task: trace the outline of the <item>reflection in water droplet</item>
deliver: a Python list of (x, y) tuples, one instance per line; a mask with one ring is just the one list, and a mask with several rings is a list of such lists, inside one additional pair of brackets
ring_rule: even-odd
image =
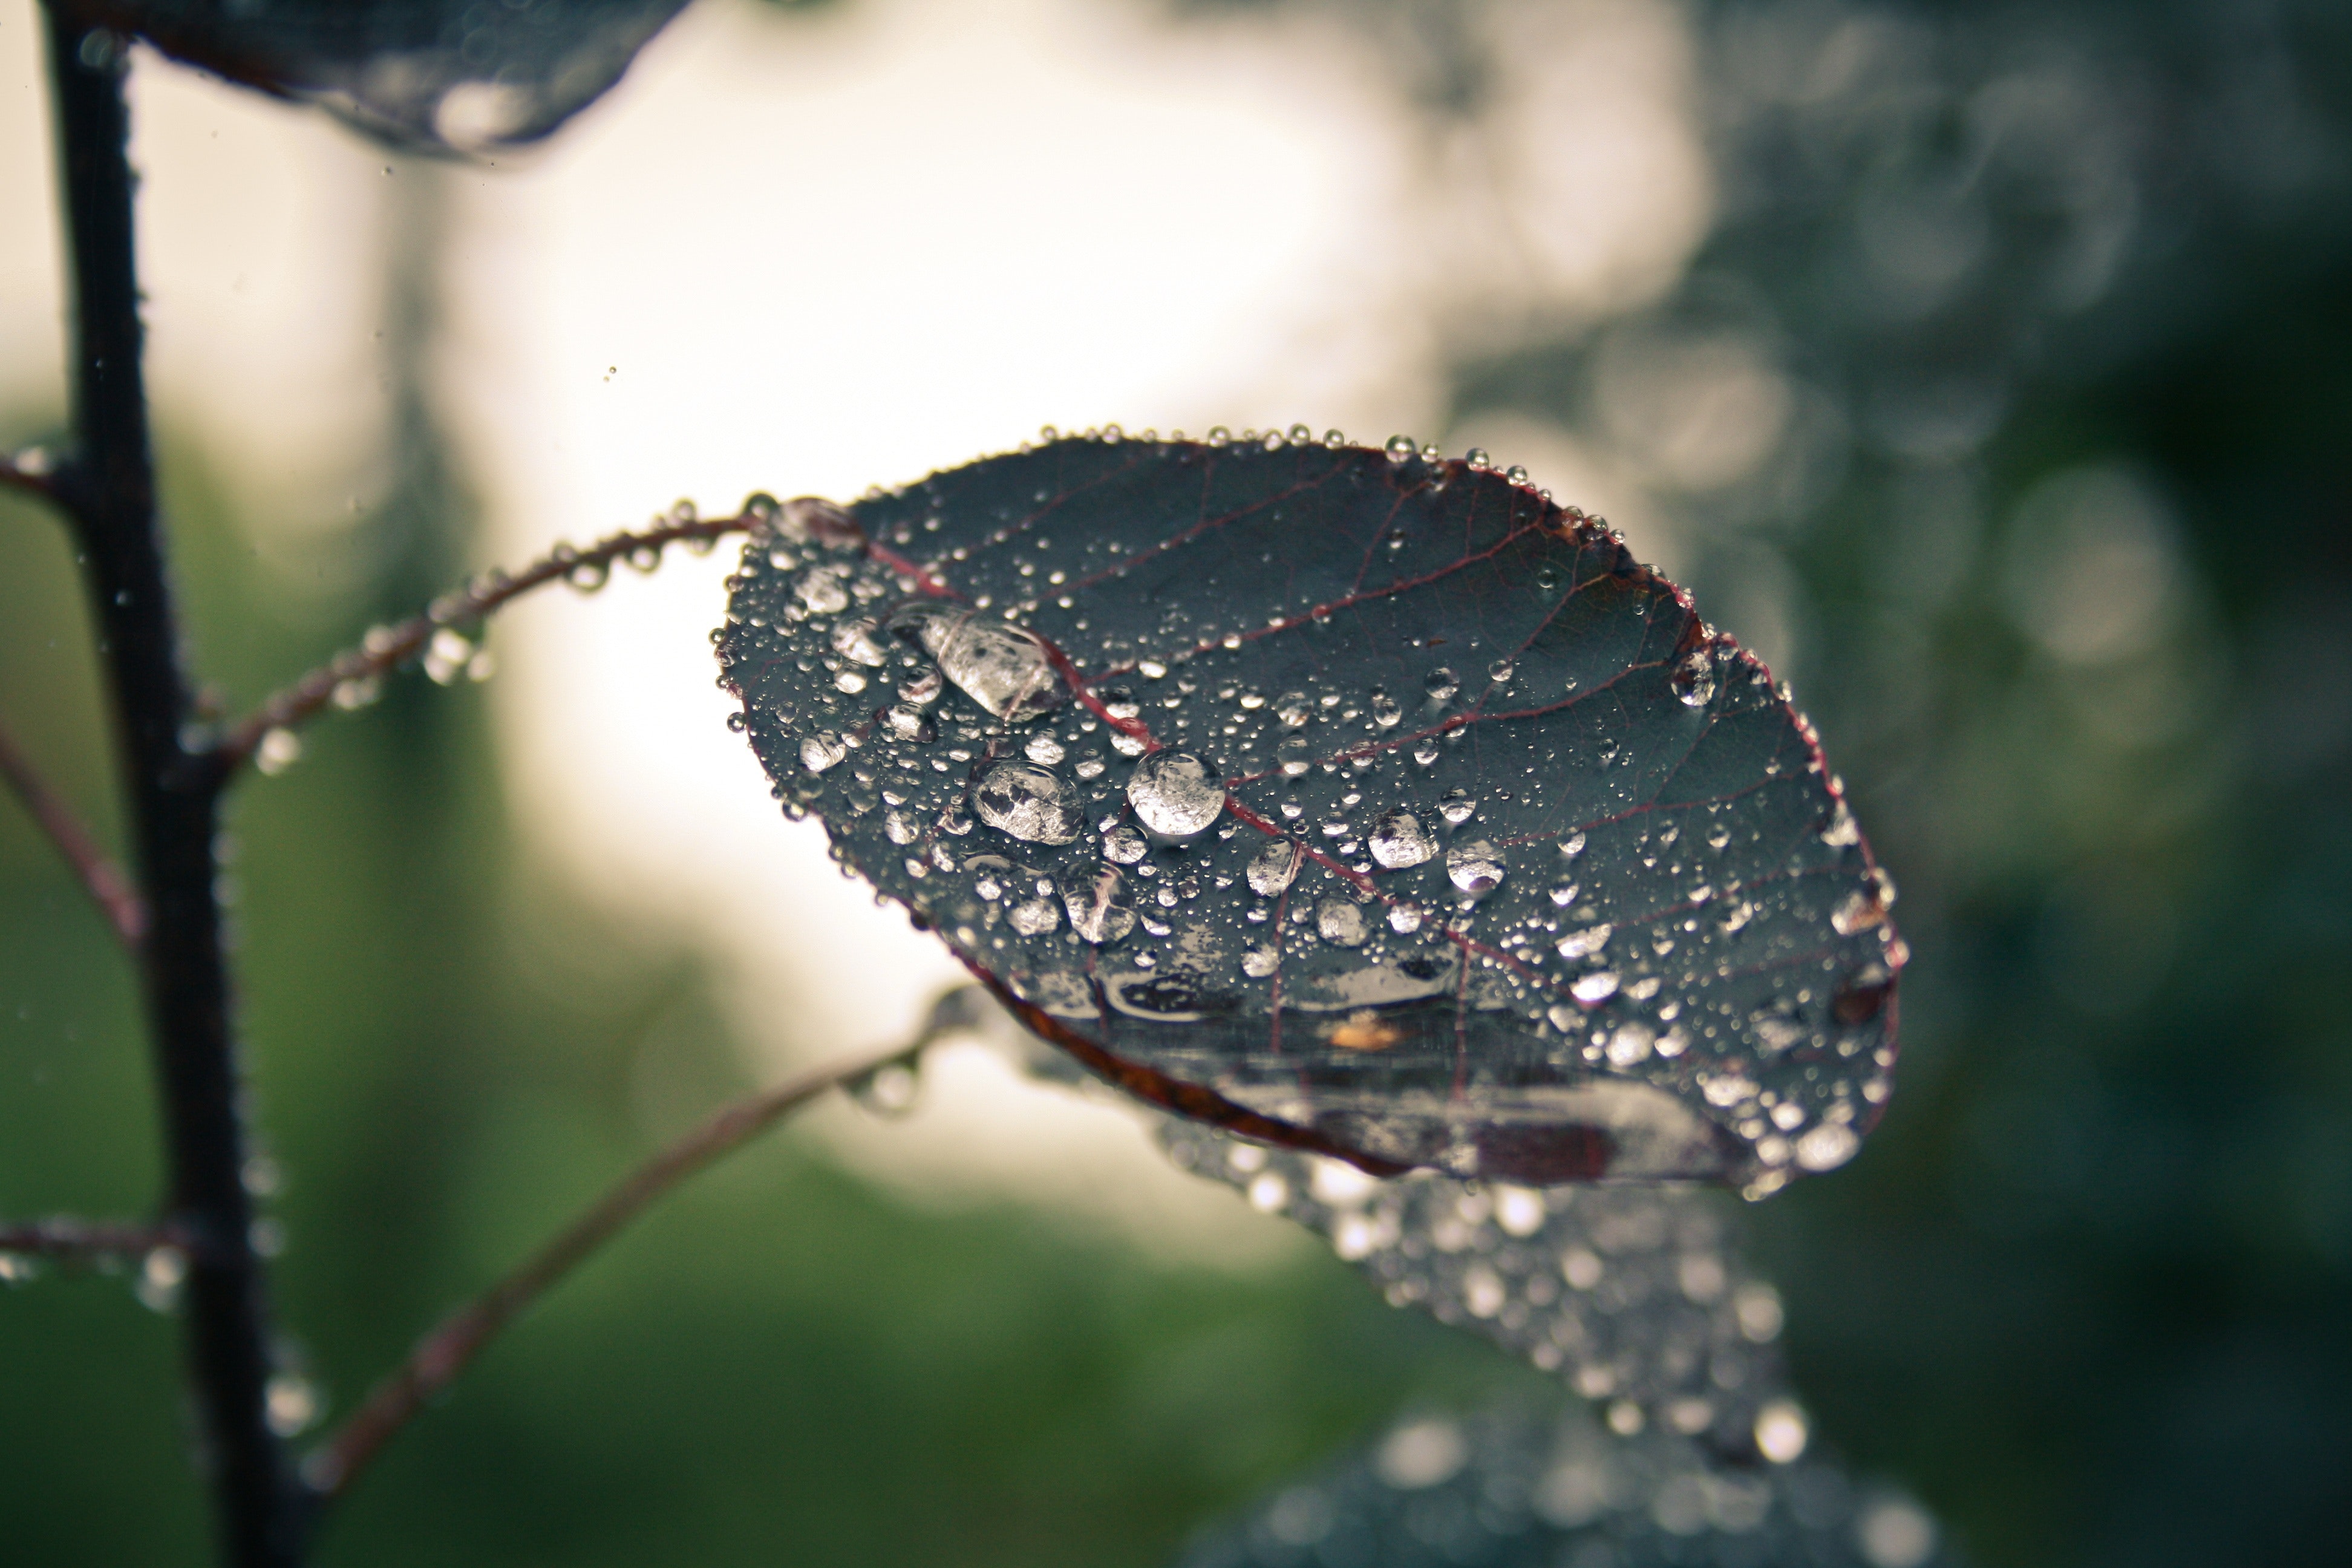
[(1423, 911), (1418, 904), (1408, 900), (1394, 905), (1388, 910), (1387, 921), (1392, 930), (1401, 934), (1409, 934), (1420, 929), (1423, 920)]
[(1459, 689), (1459, 679), (1452, 668), (1442, 666), (1432, 670), (1426, 678), (1424, 688), (1429, 701), (1434, 704), (1442, 704), (1451, 700)]
[(832, 731), (822, 731), (803, 739), (799, 753), (803, 766), (811, 773), (822, 773), (838, 763), (846, 756), (848, 747)]
[(1411, 436), (1398, 435), (1391, 437), (1385, 445), (1384, 450), (1389, 461), (1393, 464), (1402, 464), (1411, 459), (1418, 452), (1418, 445)]
[(1570, 985), (1571, 995), (1584, 1006), (1597, 1006), (1617, 993), (1621, 979), (1614, 972), (1603, 970), (1581, 975)]
[(862, 665), (878, 668), (887, 663), (889, 650), (880, 639), (878, 624), (869, 617), (840, 623), (833, 631), (830, 641), (835, 651)]
[(1705, 706), (1716, 693), (1716, 680), (1711, 656), (1708, 650), (1703, 647), (1692, 651), (1676, 665), (1671, 678), (1671, 685), (1676, 696), (1685, 705), (1696, 708)]
[(1072, 926), (1084, 940), (1097, 946), (1119, 942), (1136, 924), (1136, 914), (1129, 900), (1123, 879), (1115, 868), (1105, 867), (1064, 891), (1065, 902)]
[(1242, 960), (1242, 967), (1244, 973), (1252, 978), (1264, 978), (1274, 973), (1279, 963), (1279, 952), (1271, 943), (1257, 943), (1244, 951)]
[(974, 795), (974, 809), (983, 822), (1016, 839), (1031, 843), (1065, 844), (1076, 839), (1084, 823), (1075, 789), (1053, 773), (1030, 764), (1008, 762), (998, 763), (982, 780)]
[(1384, 729), (1395, 727), (1402, 721), (1402, 711), (1401, 704), (1384, 689), (1374, 689), (1370, 699), (1371, 713), (1376, 724)]
[(1202, 759), (1186, 752), (1162, 751), (1145, 756), (1133, 770), (1125, 791), (1135, 814), (1147, 829), (1163, 837), (1180, 840), (1195, 837), (1213, 826), (1223, 814), (1226, 797), (1222, 783)]
[(1119, 864), (1133, 864), (1142, 859), (1149, 848), (1143, 837), (1131, 826), (1122, 824), (1114, 827), (1104, 836), (1103, 852), (1105, 858)]
[(1246, 879), (1253, 891), (1262, 897), (1274, 897), (1288, 888), (1296, 877), (1303, 858), (1303, 849), (1294, 841), (1285, 838), (1270, 842), (1254, 857), (1246, 869)]
[(1549, 895), (1551, 901), (1558, 907), (1566, 908), (1574, 903), (1580, 891), (1580, 884), (1573, 882), (1561, 882), (1552, 889)]
[(1051, 733), (1041, 731), (1031, 735), (1024, 743), (1024, 753), (1030, 762), (1049, 767), (1061, 763), (1066, 755), (1065, 748)]
[(1454, 847), (1447, 854), (1447, 873), (1454, 885), (1464, 893), (1475, 897), (1490, 891), (1503, 880), (1506, 874), (1506, 864), (1491, 842), (1482, 839)]
[(1612, 1034), (1606, 1047), (1606, 1056), (1612, 1065), (1622, 1068), (1631, 1067), (1645, 1059), (1651, 1055), (1655, 1037), (1654, 1030), (1640, 1023), (1634, 1022), (1621, 1026)]
[(974, 612), (953, 609), (927, 601), (904, 605), (888, 618), (889, 629), (913, 640), (936, 660), (945, 677), (992, 715), (1016, 721), (1039, 715), (1061, 704), (1068, 695), (1040, 639), (1024, 630), (979, 617)]
[(1433, 857), (1438, 846), (1412, 812), (1400, 808), (1391, 810), (1379, 818), (1370, 836), (1369, 844), (1373, 858), (1383, 868), (1395, 869), (1420, 865)]
[(1305, 693), (1293, 690), (1281, 696), (1275, 704), (1276, 717), (1284, 726), (1296, 729), (1304, 726), (1313, 715), (1313, 706)]
[(1426, 739), (1415, 744), (1412, 754), (1415, 762), (1425, 768), (1435, 763), (1440, 754), (1440, 749), (1434, 741)]
[(1457, 826), (1465, 822), (1476, 812), (1476, 801), (1465, 789), (1455, 788), (1447, 791), (1440, 799), (1440, 813), (1448, 825)]
[(1563, 858), (1573, 858), (1583, 852), (1586, 845), (1586, 836), (1580, 831), (1559, 842), (1559, 852)]
[(1060, 910), (1052, 898), (1041, 896), (1022, 901), (1012, 908), (1006, 919), (1016, 931), (1024, 936), (1041, 935), (1054, 931), (1060, 922)]
[(1514, 663), (1507, 658), (1494, 661), (1489, 667), (1489, 677), (1496, 685), (1507, 685), (1516, 674)]
[(1286, 776), (1296, 777), (1305, 774), (1312, 765), (1312, 749), (1307, 738), (1297, 735), (1284, 737), (1276, 749), (1280, 770)]
[(1370, 935), (1361, 909), (1346, 896), (1331, 895), (1322, 900), (1316, 909), (1317, 931), (1325, 941), (1340, 947), (1353, 948), (1361, 946)]
[(1612, 934), (1613, 927), (1607, 923), (1601, 923), (1565, 934), (1558, 943), (1558, 951), (1563, 958), (1576, 960), (1591, 957), (1601, 952)]

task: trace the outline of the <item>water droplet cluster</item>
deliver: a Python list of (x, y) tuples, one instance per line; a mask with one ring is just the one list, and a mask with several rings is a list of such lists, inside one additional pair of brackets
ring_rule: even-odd
[(1531, 1185), (1606, 1178), (1712, 1177), (1761, 1192), (1851, 1158), (1886, 1096), (1893, 1057), (1891, 991), (1906, 953), (1886, 916), (1893, 899), (1805, 725), (1753, 661), (1697, 621), (1681, 593), (1631, 560), (1615, 534), (1493, 470), (1397, 443), (1375, 451), (1276, 434), (1196, 445), (1101, 432), (978, 462), (856, 503), (790, 502), (746, 548), (717, 643), (722, 676), (786, 811), (821, 816), (839, 858), (1060, 1029), (1163, 1081), (1211, 1090), (1227, 1119), (1261, 1116), (1303, 1147)]

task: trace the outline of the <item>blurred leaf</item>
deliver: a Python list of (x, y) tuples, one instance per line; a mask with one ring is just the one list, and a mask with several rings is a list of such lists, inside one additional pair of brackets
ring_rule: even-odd
[(1757, 661), (1699, 621), (1677, 588), (1633, 562), (1613, 532), (1485, 468), (1294, 438), (1232, 445), (1119, 440), (1114, 433), (984, 460), (855, 506), (797, 501), (746, 552), (719, 655), (780, 799), (824, 819), (839, 858), (932, 927), (1040, 1033), (1141, 1099), (1255, 1138), (1337, 1155), (1382, 1173), (1417, 1166), (1538, 1184), (1601, 1178), (1716, 1178), (1762, 1190), (1849, 1159), (1887, 1094), (1900, 944), (1885, 917), (1890, 895), (1803, 722)]
[(247, 87), (318, 104), (385, 142), (414, 150), (480, 153), (541, 140), (615, 85), (638, 50), (685, 5), (685, 0), (85, 0), (66, 6), (82, 23), (141, 36), (166, 54)]

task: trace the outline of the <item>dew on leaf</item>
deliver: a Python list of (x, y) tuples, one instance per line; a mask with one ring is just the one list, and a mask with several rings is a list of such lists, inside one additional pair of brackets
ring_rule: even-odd
[(1316, 908), (1316, 923), (1318, 935), (1326, 942), (1342, 948), (1360, 948), (1368, 938), (1369, 931), (1362, 910), (1349, 897), (1334, 895), (1324, 898)]
[[(1704, 631), (1681, 591), (1633, 561), (1615, 534), (1488, 469), (1360, 447), (1061, 438), (841, 505), (793, 500), (745, 549), (717, 650), (785, 810), (819, 817), (843, 862), (950, 943), (1039, 1035), (1139, 1096), (1260, 1139), (1361, 1163), (1535, 1187), (1601, 1178), (1679, 1177), (1744, 1186), (1815, 1169), (1867, 1132), (1886, 1099), (1903, 948), (1871, 857), (1807, 726), (1736, 646)], [(1103, 1005), (1108, 979), (1215, 973), (1215, 1008)], [(1457, 668), (1486, 671), (1507, 657), (1513, 698), (1463, 705)], [(834, 643), (845, 616), (879, 627), (882, 666)], [(1675, 676), (1693, 650), (1704, 653), (1717, 689), (1694, 708)], [(1363, 937), (1351, 946), (1324, 934), (1322, 910), (1351, 910)], [(1651, 1033), (1648, 1054), (1612, 1063), (1611, 1043), (1633, 1025)], [(1785, 1131), (1755, 1109), (1765, 1092), (1806, 1112)], [(1562, 939), (1605, 925), (1608, 949), (1560, 956)], [(932, 850), (953, 840), (970, 874), (948, 874)], [(1060, 574), (1066, 593), (1041, 600), (1034, 579)], [(1752, 1090), (1719, 1104), (1714, 1087), (1738, 1079)], [(1012, 911), (1046, 898), (1054, 923)], [(865, 691), (838, 690), (841, 673), (870, 675)]]

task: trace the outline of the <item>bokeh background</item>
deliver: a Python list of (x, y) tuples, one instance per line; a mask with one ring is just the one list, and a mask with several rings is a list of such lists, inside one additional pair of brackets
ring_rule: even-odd
[[(1975, 1562), (2016, 1566), (2334, 1563), (2352, 1521), (2352, 13), (2317, 0), (2061, 0), (2026, 7), (1803, 0), (837, 0), (819, 6), (701, 0), (551, 147), (485, 169), (393, 159), (330, 123), (141, 56), (133, 77), (154, 385), (192, 646), (226, 701), (241, 704), (478, 566), (752, 489), (852, 495), (1061, 427), (1290, 425), (1481, 446), (1612, 521), (1797, 687), (1903, 895), (1905, 1060), (1892, 1112), (1858, 1161), (1747, 1212), (1820, 1443), (1929, 1505)], [(1136, 1564), (1404, 1413), (1549, 1397), (1537, 1373), (1378, 1299), (1307, 1240), (1165, 1165), (1124, 1110), (1026, 1085), (978, 1047), (941, 1052), (908, 1119), (828, 1108), (677, 1196), (546, 1304), (393, 1450), (326, 1535), (322, 1563)], [(699, 1111), (804, 1059), (900, 1037), (950, 974), (940, 952), (832, 872), (814, 826), (782, 823), (710, 679), (724, 559), (677, 558), (656, 577), (523, 605), (493, 629), (486, 685), (403, 679), (234, 805), (235, 914), (294, 1426), (331, 1421), (435, 1318)], [(11, 1561), (179, 1564), (204, 1550), (167, 1293), (136, 1274), (50, 1269), (0, 1289), (0, 1454)], [(126, 965), (19, 812), (0, 802), (0, 1215), (139, 1214), (156, 1192), (154, 1110)], [(70, 551), (51, 519), (0, 496), (0, 716), (110, 834), (117, 822)], [(58, 238), (37, 16), (5, 0), (0, 50), (0, 439), (51, 438), (63, 405)]]

